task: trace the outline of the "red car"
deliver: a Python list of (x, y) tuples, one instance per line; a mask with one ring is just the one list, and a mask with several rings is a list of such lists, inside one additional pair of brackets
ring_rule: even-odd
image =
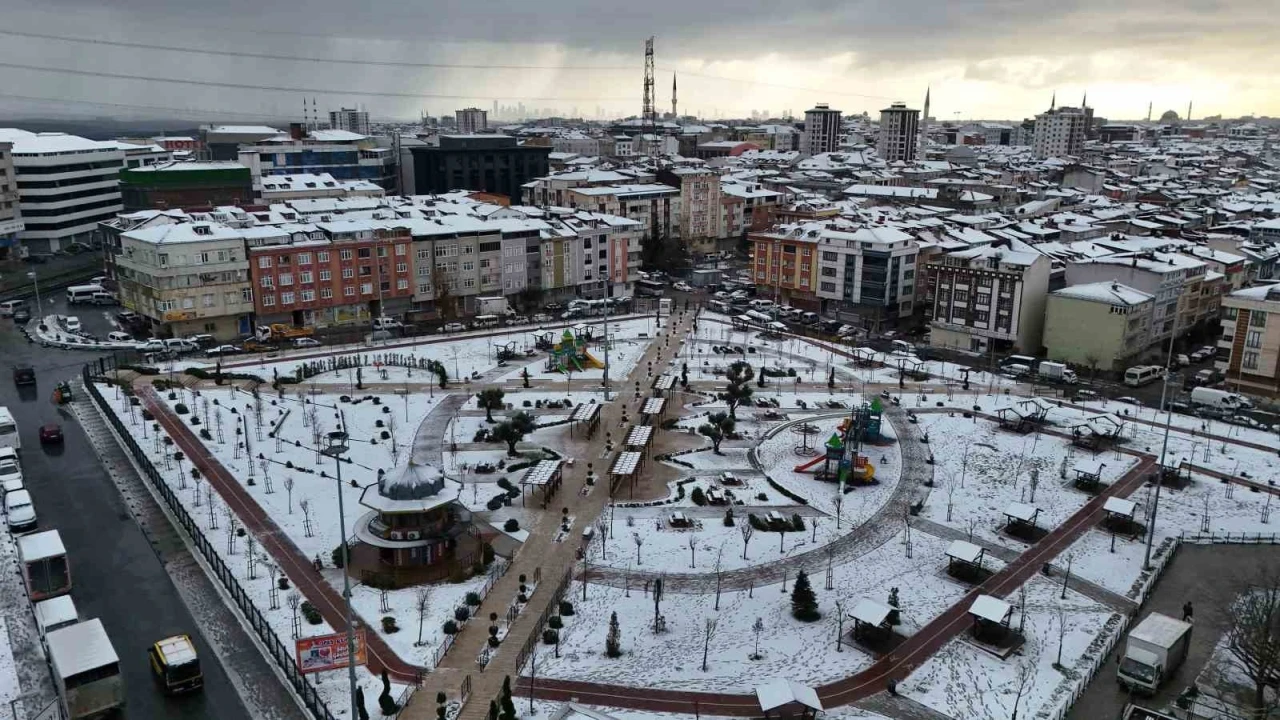
[(39, 432), (39, 441), (43, 444), (63, 443), (63, 434), (60, 425), (56, 423), (49, 423), (40, 427)]

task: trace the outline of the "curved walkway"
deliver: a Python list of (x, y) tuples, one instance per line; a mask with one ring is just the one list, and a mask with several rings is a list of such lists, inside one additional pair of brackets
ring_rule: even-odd
[[(744, 590), (750, 587), (777, 583), (803, 569), (812, 576), (824, 572), (828, 564), (846, 564), (882, 546), (902, 530), (909, 506), (916, 501), (916, 490), (924, 487), (921, 483), (933, 477), (933, 466), (928, 464), (924, 444), (919, 442), (918, 425), (905, 422), (905, 414), (899, 407), (885, 410), (885, 416), (894, 429), (902, 457), (902, 468), (898, 483), (887, 501), (871, 516), (847, 533), (827, 544), (787, 557), (722, 573), (719, 582), (721, 591)], [(706, 594), (718, 591), (716, 573), (688, 573), (628, 572), (612, 567), (592, 567), (588, 573), (588, 581), (622, 588), (627, 583), (645, 583), (662, 576), (665, 589), (672, 592)], [(807, 417), (803, 422), (847, 416), (847, 411)], [(763, 472), (752, 452), (750, 456), (756, 470)]]
[(470, 399), (471, 395), (454, 393), (449, 395), (431, 409), (421, 422), (415, 434), (412, 446), (412, 457), (414, 462), (431, 465), (443, 469), (443, 448), (445, 441), (445, 434), (455, 413)]

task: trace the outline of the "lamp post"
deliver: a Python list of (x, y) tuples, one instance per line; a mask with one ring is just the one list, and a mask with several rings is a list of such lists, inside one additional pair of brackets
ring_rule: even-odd
[(33, 270), (27, 273), (28, 277), (32, 278), (37, 305), (37, 318), (38, 322), (43, 322), (42, 306), (38, 284), (38, 276), (37, 271)]
[(349, 574), (349, 566), (350, 562), (346, 531), (341, 468), (342, 457), (349, 449), (347, 432), (338, 430), (327, 433), (327, 445), (321, 450), (322, 455), (335, 459), (338, 497), (339, 518), (341, 534), (341, 547), (343, 558), (343, 595), (345, 602), (345, 608), (347, 631), (348, 671), (349, 677), (352, 719), (358, 717), (356, 696), (357, 684), (355, 666), (356, 654)]
[[(604, 402), (609, 402), (609, 308), (611, 298), (610, 295), (610, 276), (606, 275), (605, 281), (604, 318), (604, 338), (603, 342), (604, 346), (603, 389), (603, 398)], [(608, 272), (612, 273), (612, 267)]]

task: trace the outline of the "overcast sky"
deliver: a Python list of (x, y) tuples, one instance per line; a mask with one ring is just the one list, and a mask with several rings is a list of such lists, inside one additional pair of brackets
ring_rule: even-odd
[[(320, 111), (359, 103), (377, 118), (441, 114), (472, 103), (491, 110), (494, 103), (613, 117), (639, 113), (644, 39), (655, 35), (659, 111), (670, 110), (672, 72), (678, 72), (680, 111), (712, 117), (743, 117), (753, 110), (798, 113), (820, 101), (849, 113), (875, 112), (895, 99), (920, 108), (926, 87), (932, 87), (931, 113), (939, 119), (1019, 119), (1044, 110), (1056, 91), (1059, 104), (1078, 104), (1085, 91), (1100, 117), (1135, 119), (1173, 109), (1182, 115), (1194, 100), (1193, 116), (1280, 115), (1280, 83), (1274, 43), (1280, 23), (1274, 0), (899, 0), (791, 0), (787, 2), (680, 0), (616, 3), (593, 0), (501, 0), (425, 3), (329, 0), (285, 4), (259, 0), (196, 3), (167, 0), (42, 0), (0, 0), (0, 111), (59, 111), (105, 115), (159, 115), (158, 107), (182, 109), (193, 119), (250, 121), (258, 115), (301, 115), (302, 97), (316, 97)], [(43, 37), (4, 35), (5, 31), (227, 52), (332, 59), (341, 63), (254, 58), (69, 42)], [(406, 68), (385, 62), (508, 67)], [(204, 85), (104, 77), (100, 74), (197, 81)], [(72, 69), (101, 75), (41, 72), (31, 67)], [(54, 104), (32, 98), (74, 101)], [(228, 87), (248, 84), (276, 89)]]

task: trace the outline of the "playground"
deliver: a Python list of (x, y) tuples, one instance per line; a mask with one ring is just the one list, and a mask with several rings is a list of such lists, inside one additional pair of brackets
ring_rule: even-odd
[(553, 340), (555, 332), (549, 331), (537, 337), (536, 349), (548, 352), (544, 370), (549, 372), (568, 373), (580, 373), (587, 369), (602, 369), (606, 365), (587, 349), (587, 344), (593, 340), (592, 328), (584, 325), (578, 325), (571, 328), (565, 328), (558, 342)]
[[(852, 415), (842, 420), (824, 444), (817, 457), (795, 466), (792, 472), (813, 474), (817, 480), (839, 483), (842, 492), (845, 485), (867, 485), (875, 483), (875, 466), (860, 450), (864, 444), (874, 444), (882, 440), (881, 429), (882, 406), (878, 397), (856, 409)], [(810, 436), (817, 434), (817, 426), (805, 422), (793, 426), (789, 429), (803, 438), (802, 443), (792, 450), (798, 455), (810, 455), (817, 449), (809, 446)]]

